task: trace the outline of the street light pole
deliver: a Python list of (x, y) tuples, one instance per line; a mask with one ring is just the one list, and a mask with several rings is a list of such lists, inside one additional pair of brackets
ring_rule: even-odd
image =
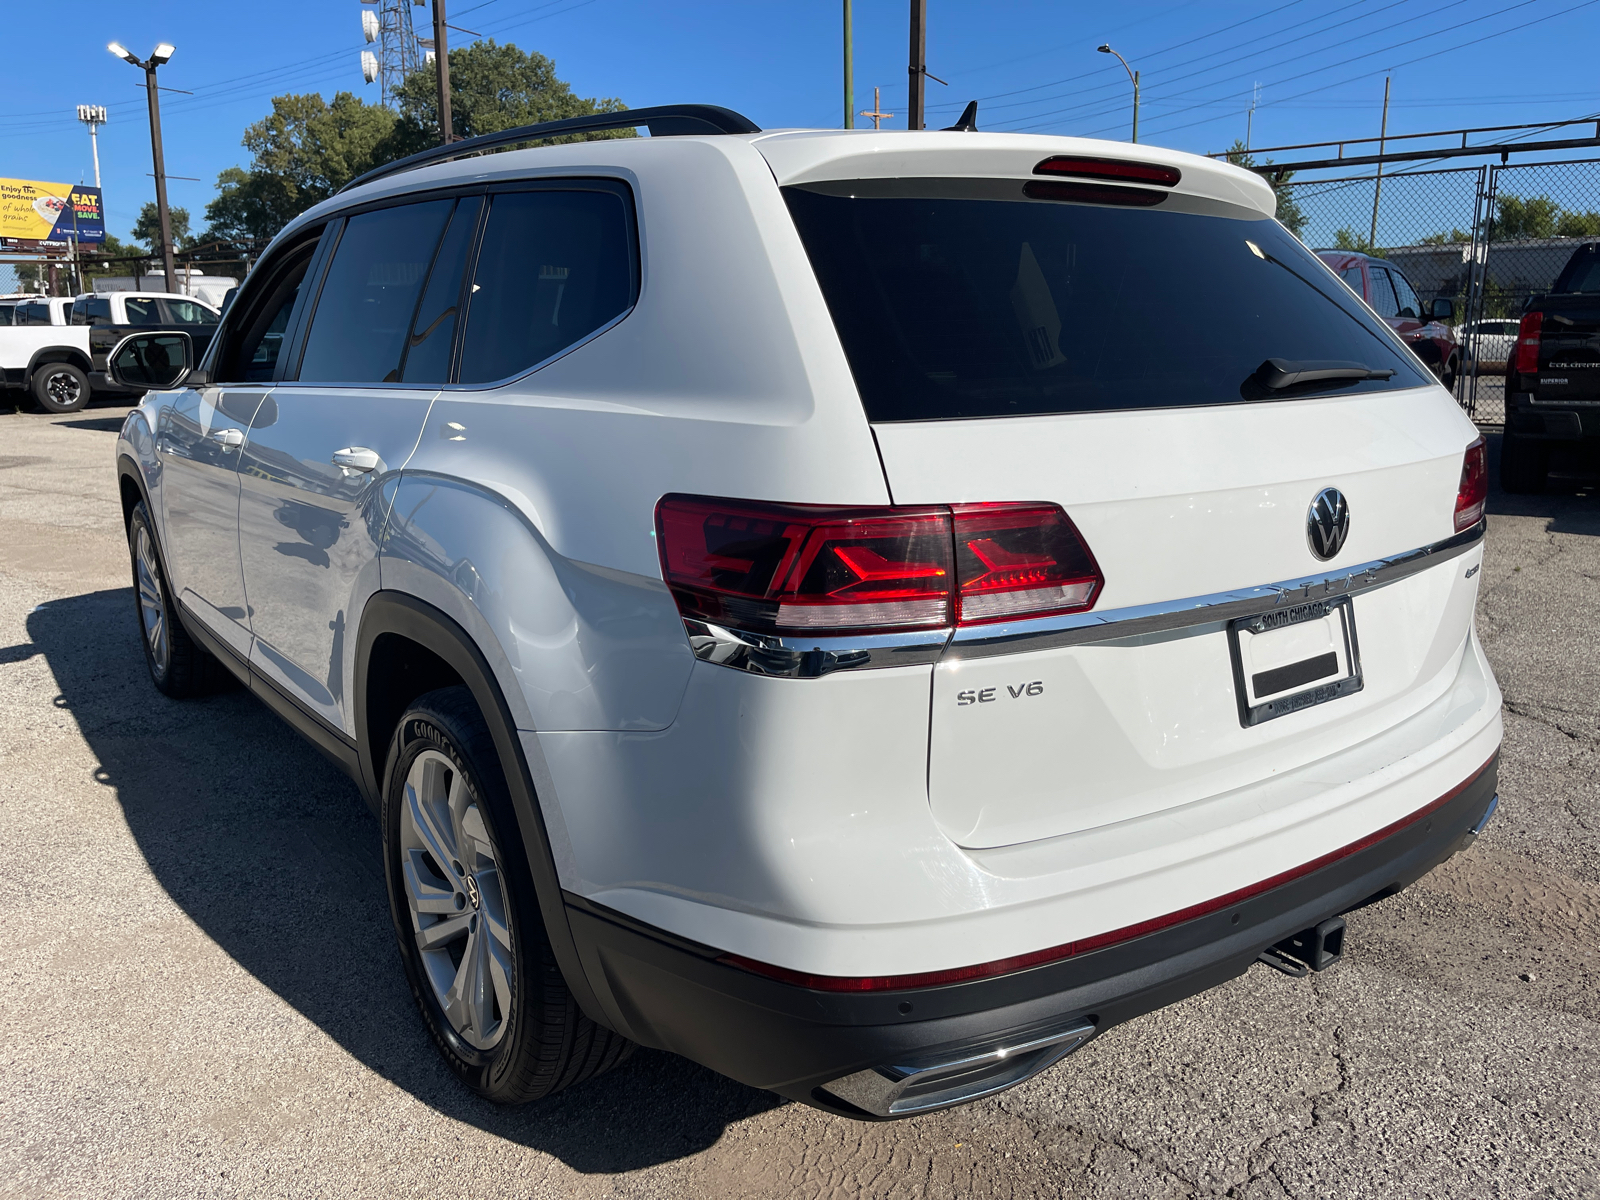
[(1098, 52), (1111, 54), (1118, 58), (1128, 73), (1133, 86), (1133, 105), (1132, 134), (1131, 141), (1136, 144), (1138, 140), (1138, 128), (1140, 101), (1140, 76), (1138, 72), (1131, 69), (1125, 59), (1108, 44), (1103, 44), (1097, 48)]
[(157, 68), (169, 61), (176, 48), (164, 42), (157, 46), (148, 60), (141, 60), (115, 41), (107, 45), (111, 52), (143, 70), (145, 74), (151, 133), (155, 184), (165, 285), (168, 292), (176, 292), (177, 286), (170, 213), (167, 198), (163, 148), (160, 123)]
[(926, 24), (927, 0), (910, 0), (910, 24), (908, 84), (908, 129), (922, 129), (924, 125), (924, 102), (927, 71), (926, 66)]
[(853, 37), (852, 0), (843, 0), (843, 63), (844, 85), (844, 128), (855, 129), (855, 117), (853, 91)]

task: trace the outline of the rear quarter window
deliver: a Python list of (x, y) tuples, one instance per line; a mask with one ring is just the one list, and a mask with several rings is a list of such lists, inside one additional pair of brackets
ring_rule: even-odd
[(1317, 391), (1355, 392), (1424, 385), (1428, 381), (1393, 334), (1278, 222), (1229, 206), (1164, 193), (1155, 207), (1134, 208), (1029, 197), (1020, 180), (845, 181), (786, 188), (784, 194), (821, 287), (871, 421), (900, 421), (1212, 405), (1262, 399), (1251, 381), (1266, 359), (1351, 362), (1395, 373), (1389, 378), (1320, 386)]

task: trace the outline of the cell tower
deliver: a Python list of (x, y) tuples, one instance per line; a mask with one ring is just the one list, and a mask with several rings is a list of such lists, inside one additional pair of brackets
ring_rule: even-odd
[(366, 43), (377, 43), (377, 51), (361, 51), (362, 74), (366, 82), (380, 82), (380, 103), (389, 104), (402, 80), (422, 65), (422, 51), (413, 27), (412, 8), (425, 5), (425, 0), (360, 0), (364, 5), (371, 4), (376, 10), (362, 10), (362, 29)]

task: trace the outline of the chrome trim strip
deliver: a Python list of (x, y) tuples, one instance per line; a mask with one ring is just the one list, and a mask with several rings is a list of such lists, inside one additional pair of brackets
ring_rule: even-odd
[(1380, 559), (1302, 578), (1156, 604), (957, 629), (945, 657), (964, 659), (1113, 640), (1225, 622), (1279, 607), (1335, 595), (1353, 595), (1391, 584), (1472, 549), (1485, 536), (1486, 520), (1443, 541)]
[(817, 677), (844, 669), (932, 664), (947, 646), (951, 630), (947, 627), (905, 633), (832, 637), (778, 636), (737, 631), (690, 618), (683, 619), (693, 653), (700, 660), (764, 675), (784, 677)]
[(1361, 564), (1291, 580), (1160, 603), (955, 629), (944, 628), (887, 635), (848, 635), (831, 638), (754, 634), (686, 618), (684, 623), (694, 655), (702, 661), (767, 675), (786, 677), (818, 677), (839, 670), (925, 664), (1055, 648), (1221, 624), (1276, 608), (1337, 595), (1354, 595), (1386, 586), (1467, 552), (1482, 542), (1486, 529), (1486, 518), (1467, 530), (1433, 544)]

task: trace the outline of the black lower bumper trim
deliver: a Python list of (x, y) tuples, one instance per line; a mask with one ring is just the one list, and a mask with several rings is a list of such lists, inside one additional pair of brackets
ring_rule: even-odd
[(1483, 815), (1496, 794), (1497, 756), (1443, 803), (1434, 805), (1381, 840), (1231, 906), (1136, 938), (1029, 970), (942, 986), (868, 993), (823, 992), (760, 976), (716, 960), (720, 951), (676, 938), (568, 893), (568, 914), (588, 980), (614, 1028), (644, 1045), (676, 1052), (742, 1082), (851, 1116), (870, 1116), (818, 1092), (822, 1084), (886, 1062), (1087, 1019), (1099, 1031), (1239, 976), (1267, 948), (1372, 899), (1406, 887), (1455, 852)]

